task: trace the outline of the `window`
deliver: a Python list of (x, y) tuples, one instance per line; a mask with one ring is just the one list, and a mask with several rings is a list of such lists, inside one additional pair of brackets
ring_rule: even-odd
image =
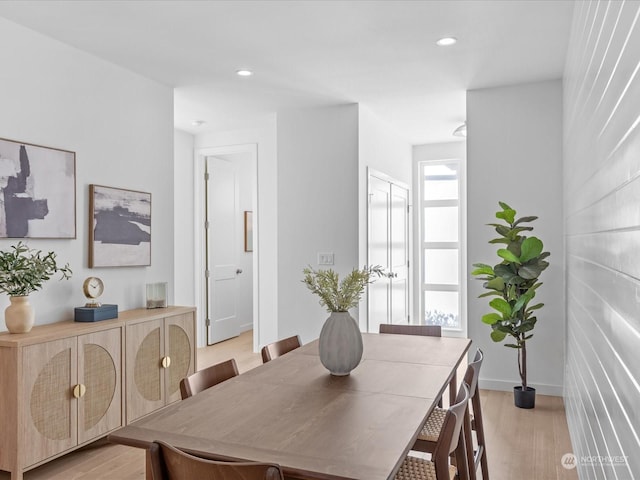
[(439, 160), (420, 163), (421, 227), (421, 308), (422, 322), (431, 325), (439, 325), (446, 329), (463, 332), (464, 324), (461, 318), (462, 294), (461, 290), (463, 265), (461, 240), (463, 236), (461, 229), (462, 208), (461, 201), (461, 160)]

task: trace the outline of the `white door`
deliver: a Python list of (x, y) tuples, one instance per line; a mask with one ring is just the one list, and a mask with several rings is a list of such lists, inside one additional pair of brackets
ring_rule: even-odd
[(408, 204), (409, 192), (405, 186), (386, 177), (370, 175), (368, 187), (369, 198), (368, 209), (368, 264), (373, 266), (378, 265), (384, 269), (386, 276), (377, 279), (368, 289), (368, 331), (377, 332), (381, 323), (409, 324), (408, 295), (409, 291), (408, 236)]
[(237, 316), (238, 288), (238, 276), (241, 272), (237, 263), (238, 223), (241, 217), (239, 209), (239, 186), (238, 169), (235, 162), (215, 157), (207, 157), (206, 166), (207, 170), (206, 181), (207, 227), (206, 231), (207, 243), (207, 327), (208, 344), (216, 343), (240, 334), (240, 323)]
[[(368, 247), (368, 264), (372, 266), (381, 266), (386, 274), (390, 271), (389, 254), (390, 210), (391, 201), (389, 183), (370, 175), (369, 180), (369, 201), (368, 206), (369, 210)], [(378, 332), (380, 323), (388, 323), (390, 312), (389, 308), (390, 284), (390, 279), (386, 276), (375, 279), (368, 289), (368, 332)]]
[(409, 323), (408, 297), (409, 289), (408, 282), (409, 278), (408, 235), (408, 205), (408, 190), (390, 182), (391, 215), (390, 230), (390, 246), (391, 284), (390, 288), (391, 304), (390, 323), (398, 324)]

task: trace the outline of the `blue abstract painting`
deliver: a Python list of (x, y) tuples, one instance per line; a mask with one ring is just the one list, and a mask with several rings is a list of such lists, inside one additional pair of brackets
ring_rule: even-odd
[(92, 228), (90, 234), (89, 267), (138, 266), (147, 266), (151, 264), (151, 193), (94, 185), (90, 185), (90, 224)]
[(0, 238), (76, 238), (75, 205), (75, 153), (73, 152), (4, 139), (0, 139)]

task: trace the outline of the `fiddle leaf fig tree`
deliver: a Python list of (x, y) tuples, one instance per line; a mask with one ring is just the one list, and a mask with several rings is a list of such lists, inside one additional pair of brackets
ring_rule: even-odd
[(527, 390), (527, 361), (526, 342), (533, 337), (533, 330), (537, 321), (536, 313), (544, 304), (533, 302), (537, 289), (543, 284), (538, 279), (541, 274), (550, 264), (545, 260), (551, 253), (543, 251), (543, 242), (535, 236), (527, 236), (524, 232), (533, 231), (533, 226), (524, 225), (537, 219), (537, 216), (527, 216), (516, 219), (516, 211), (504, 202), (499, 202), (501, 210), (496, 213), (496, 218), (503, 222), (488, 224), (493, 227), (499, 236), (488, 242), (492, 244), (504, 245), (496, 251), (501, 262), (493, 266), (481, 263), (474, 264), (475, 269), (471, 273), (479, 279), (484, 281), (483, 286), (487, 291), (478, 297), (495, 297), (488, 302), (493, 311), (482, 316), (482, 322), (491, 327), (491, 337), (494, 342), (501, 342), (510, 337), (510, 342), (504, 345), (518, 350), (518, 364), (523, 390)]

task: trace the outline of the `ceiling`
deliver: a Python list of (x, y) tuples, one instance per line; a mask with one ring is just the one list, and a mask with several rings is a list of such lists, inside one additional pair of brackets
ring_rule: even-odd
[[(215, 130), (253, 127), (279, 109), (358, 102), (389, 123), (412, 144), (453, 141), (452, 131), (465, 120), (465, 90), (558, 78), (562, 77), (574, 2), (566, 0), (537, 0), (313, 1), (208, 1), (134, 0), (54, 1), (0, 0), (0, 16), (175, 88), (175, 127), (193, 133)], [(456, 36), (459, 43), (450, 47), (437, 47), (434, 42), (442, 36)], [(250, 77), (239, 77), (234, 73), (241, 67), (256, 72)], [(202, 126), (192, 126), (193, 119), (206, 121)]]

